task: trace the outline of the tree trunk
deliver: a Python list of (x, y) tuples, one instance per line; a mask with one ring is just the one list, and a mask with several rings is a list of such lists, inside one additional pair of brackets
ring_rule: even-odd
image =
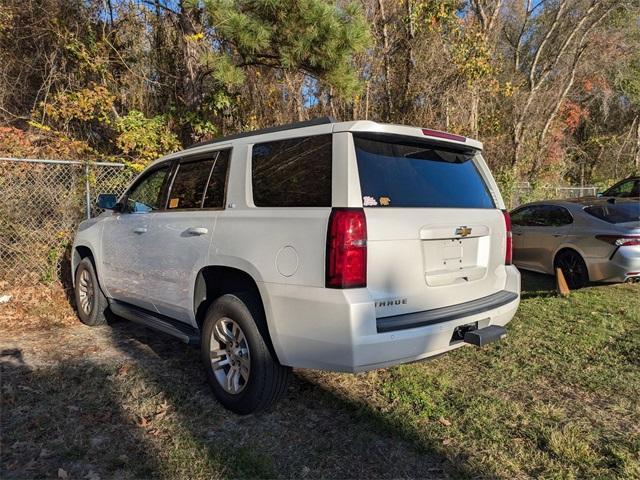
[(472, 137), (477, 139), (479, 132), (479, 103), (480, 99), (479, 90), (475, 84), (472, 88), (471, 96), (470, 117), (470, 125)]
[(383, 60), (384, 71), (385, 105), (383, 116), (383, 121), (388, 122), (392, 120), (393, 112), (393, 104), (391, 90), (391, 82), (390, 51), (386, 12), (384, 7), (383, 0), (378, 0), (377, 3), (380, 16), (380, 21), (382, 26)]
[(513, 126), (511, 135), (512, 141), (512, 147), (511, 166), (515, 168), (519, 165), (521, 153), (522, 131), (522, 120), (520, 119), (515, 122)]
[(415, 42), (415, 31), (413, 17), (412, 0), (405, 0), (404, 2), (407, 28), (406, 34), (405, 71), (404, 80), (402, 88), (402, 120), (406, 122), (408, 114), (411, 109), (412, 99), (409, 99), (412, 76), (413, 71), (416, 63), (414, 55), (413, 46)]
[[(179, 101), (181, 100), (184, 113), (192, 113), (198, 111), (203, 97), (201, 77), (202, 67), (200, 60), (201, 53), (196, 35), (203, 31), (200, 9), (192, 7), (189, 2), (182, 0), (180, 4), (179, 19), (178, 21), (181, 35), (181, 80)], [(184, 123), (181, 128), (180, 135), (184, 147), (196, 141), (192, 124)]]

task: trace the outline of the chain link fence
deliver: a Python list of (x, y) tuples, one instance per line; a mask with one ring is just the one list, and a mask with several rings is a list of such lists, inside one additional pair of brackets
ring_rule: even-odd
[(89, 218), (101, 213), (94, 202), (98, 192), (121, 194), (135, 174), (121, 164), (112, 163), (0, 158), (0, 280), (6, 280), (15, 284), (34, 284), (40, 281), (49, 282), (61, 277), (68, 258), (68, 254), (77, 225), (85, 218)]
[(563, 199), (592, 196), (596, 196), (599, 190), (597, 186), (577, 186), (569, 187), (543, 186), (535, 188), (528, 182), (523, 182), (518, 185), (513, 194), (509, 206), (511, 209), (532, 201), (552, 199)]
[[(95, 202), (96, 195), (101, 192), (121, 194), (133, 178), (134, 173), (121, 164), (69, 161), (0, 158), (0, 280), (6, 280), (16, 284), (34, 284), (40, 281), (46, 282), (61, 278), (64, 267), (68, 265), (68, 255), (75, 231), (80, 221), (101, 214)], [(511, 209), (529, 201), (548, 198), (565, 198), (596, 195), (597, 187), (539, 187), (535, 189), (527, 183), (519, 184), (511, 199)]]

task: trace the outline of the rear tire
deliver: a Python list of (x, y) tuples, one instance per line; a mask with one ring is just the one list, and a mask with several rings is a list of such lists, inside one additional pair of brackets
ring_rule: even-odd
[(554, 268), (560, 268), (570, 289), (580, 289), (587, 285), (589, 278), (588, 270), (586, 265), (580, 254), (572, 250), (564, 250), (557, 255), (554, 264)]
[(101, 291), (93, 264), (90, 258), (86, 257), (79, 264), (76, 270), (75, 277), (75, 297), (76, 307), (80, 320), (85, 324), (91, 326), (105, 325), (107, 321), (105, 314), (108, 307), (107, 299)]
[(252, 295), (241, 293), (223, 295), (209, 307), (203, 324), (201, 342), (201, 354), (208, 381), (218, 401), (226, 408), (238, 414), (243, 415), (266, 409), (277, 401), (285, 392), (290, 376), (291, 368), (280, 364), (268, 346), (263, 315)]

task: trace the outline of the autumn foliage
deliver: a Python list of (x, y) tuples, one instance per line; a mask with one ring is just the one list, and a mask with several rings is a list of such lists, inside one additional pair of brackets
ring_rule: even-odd
[(342, 120), (365, 119), (443, 129), (479, 138), (486, 146), (486, 158), (507, 191), (520, 180), (558, 184), (607, 183), (640, 169), (640, 30), (636, 21), (640, 7), (631, 0), (559, 0), (552, 2), (529, 2), (521, 0), (372, 0), (334, 3), (323, 0), (194, 0), (179, 2), (105, 0), (42, 0), (38, 2), (4, 1), (0, 7), (0, 123), (0, 149), (4, 156), (120, 160), (138, 170), (157, 157), (197, 141), (231, 133), (326, 115)]

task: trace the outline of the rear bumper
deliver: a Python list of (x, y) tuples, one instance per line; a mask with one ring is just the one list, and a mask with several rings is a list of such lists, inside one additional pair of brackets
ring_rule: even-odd
[(505, 305), (479, 314), (473, 315), (442, 323), (411, 329), (394, 332), (379, 334), (374, 337), (363, 338), (361, 343), (357, 347), (357, 363), (350, 371), (356, 372), (376, 369), (419, 360), (444, 353), (467, 344), (461, 341), (452, 343), (451, 341), (455, 328), (459, 326), (477, 322), (478, 328), (484, 328), (491, 325), (504, 326), (512, 319), (516, 312), (519, 304), (519, 295), (513, 300)]
[(264, 297), (271, 337), (280, 362), (293, 367), (350, 372), (366, 371), (414, 361), (438, 355), (466, 344), (461, 341), (451, 341), (456, 327), (473, 323), (482, 328), (492, 325), (504, 326), (512, 319), (519, 305), (520, 275), (515, 267), (509, 265), (504, 294), (500, 295), (500, 301), (479, 309), (473, 310), (436, 322), (390, 331), (379, 332), (374, 304), (367, 289), (339, 290), (297, 287), (276, 284), (263, 284), (259, 287), (266, 290)]
[[(618, 248), (610, 258), (585, 258), (589, 272), (590, 281), (617, 282), (623, 282), (632, 277), (636, 277), (640, 269), (640, 246), (624, 246)], [(636, 275), (630, 275), (628, 274), (635, 271)]]
[(379, 318), (376, 321), (378, 333), (383, 333), (414, 328), (443, 323), (484, 313), (489, 312), (512, 302), (518, 298), (517, 293), (504, 290), (488, 296), (475, 300), (456, 305), (415, 313)]

